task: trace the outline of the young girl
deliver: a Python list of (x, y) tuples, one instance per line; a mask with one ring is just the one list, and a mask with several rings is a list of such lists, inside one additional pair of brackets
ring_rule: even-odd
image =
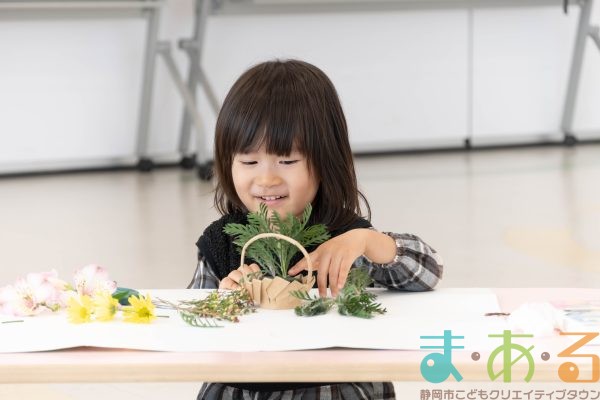
[[(414, 291), (432, 290), (442, 276), (442, 262), (436, 251), (412, 234), (381, 233), (371, 228), (369, 204), (358, 189), (345, 118), (336, 90), (325, 74), (313, 65), (299, 60), (263, 62), (247, 71), (236, 81), (225, 99), (216, 123), (214, 165), (216, 181), (215, 207), (224, 216), (208, 227), (198, 241), (198, 266), (189, 288), (236, 289), (243, 275), (260, 270), (250, 259), (239, 270), (239, 254), (231, 238), (223, 232), (223, 227), (230, 222), (245, 223), (247, 211), (257, 211), (261, 203), (265, 203), (270, 211), (299, 216), (309, 202), (314, 209), (309, 224), (322, 223), (328, 227), (332, 238), (317, 247), (308, 249), (317, 274), (317, 282), (320, 295), (325, 297), (328, 287), (333, 297), (344, 287), (350, 268), (364, 267), (378, 285), (397, 290)], [(204, 384), (197, 399), (288, 398), (301, 399), (395, 399), (392, 382), (378, 383), (312, 383), (264, 384), (218, 383)], [(308, 267), (299, 253), (291, 264), (290, 275), (297, 275)], [(367, 219), (362, 218), (361, 198), (366, 208)]]

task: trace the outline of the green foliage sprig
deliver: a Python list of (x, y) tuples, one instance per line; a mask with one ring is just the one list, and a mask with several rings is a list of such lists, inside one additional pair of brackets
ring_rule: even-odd
[[(284, 218), (274, 211), (269, 218), (267, 205), (262, 203), (258, 212), (249, 212), (247, 225), (231, 223), (225, 226), (224, 232), (234, 237), (234, 242), (240, 251), (248, 240), (261, 233), (278, 233), (292, 238), (299, 242), (303, 247), (319, 244), (327, 240), (330, 236), (325, 225), (319, 224), (306, 227), (313, 209), (309, 203), (304, 210), (301, 219), (289, 214)], [(267, 238), (251, 243), (246, 254), (258, 264), (265, 275), (273, 277), (279, 276), (287, 279), (290, 261), (299, 250), (293, 244), (274, 238)]]
[(336, 301), (339, 313), (343, 315), (353, 316), (363, 318), (372, 318), (376, 314), (384, 314), (387, 310), (381, 307), (381, 304), (375, 303), (376, 295), (367, 291), (360, 293), (355, 293), (348, 295), (343, 295), (337, 297)]
[(154, 302), (158, 306), (177, 310), (184, 321), (192, 326), (199, 327), (217, 327), (218, 325), (213, 321), (207, 319), (221, 320), (225, 320), (233, 322), (239, 322), (239, 316), (255, 312), (256, 308), (249, 294), (246, 290), (235, 290), (226, 292), (212, 291), (205, 299), (199, 300), (192, 300), (180, 301), (175, 303), (157, 298)]
[(329, 298), (312, 297), (305, 291), (296, 291), (291, 293), (293, 296), (305, 301), (305, 303), (295, 308), (296, 315), (303, 316), (314, 316), (324, 314), (330, 310), (335, 303), (340, 314), (362, 318), (371, 318), (376, 314), (384, 314), (387, 310), (381, 307), (381, 303), (375, 303), (376, 295), (366, 290), (367, 286), (372, 283), (372, 278), (368, 275), (367, 271), (361, 268), (352, 268), (349, 273), (346, 284), (335, 299)]
[(296, 315), (301, 316), (313, 316), (325, 314), (332, 308), (335, 303), (335, 300), (331, 298), (312, 297), (308, 292), (304, 291), (294, 291), (290, 294), (295, 297), (305, 301), (305, 303), (299, 306), (295, 307), (295, 311)]
[(223, 327), (217, 324), (214, 319), (206, 318), (193, 314), (184, 311), (180, 311), (179, 314), (181, 317), (187, 324), (195, 327), (210, 328)]

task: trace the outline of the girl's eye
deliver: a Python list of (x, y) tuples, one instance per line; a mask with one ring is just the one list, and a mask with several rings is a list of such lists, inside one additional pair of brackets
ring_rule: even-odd
[(300, 160), (284, 160), (279, 162), (282, 164), (285, 165), (291, 165), (296, 163)]
[(258, 163), (255, 161), (240, 161), (241, 164), (246, 165), (254, 165)]

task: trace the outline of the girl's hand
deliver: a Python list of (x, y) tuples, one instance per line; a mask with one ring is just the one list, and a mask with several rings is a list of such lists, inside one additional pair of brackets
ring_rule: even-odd
[[(313, 269), (317, 271), (317, 280), (320, 297), (326, 297), (327, 293), (327, 280), (333, 297), (337, 296), (339, 290), (343, 288), (346, 282), (349, 271), (357, 258), (365, 253), (369, 231), (368, 229), (354, 229), (333, 238), (323, 243), (313, 252), (309, 254), (313, 264)], [(288, 271), (289, 275), (293, 276), (308, 268), (306, 259), (303, 259)]]
[(250, 265), (245, 264), (237, 269), (229, 273), (228, 276), (221, 280), (219, 285), (219, 289), (227, 289), (232, 290), (241, 288), (240, 280), (249, 274), (260, 272), (260, 267), (254, 263)]

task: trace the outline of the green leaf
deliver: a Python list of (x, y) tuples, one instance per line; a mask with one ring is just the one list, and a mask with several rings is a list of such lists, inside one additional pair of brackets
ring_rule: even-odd
[(129, 300), (128, 300), (130, 296), (137, 296), (139, 297), (140, 295), (138, 291), (133, 289), (120, 287), (117, 287), (115, 291), (113, 292), (111, 296), (115, 299), (117, 299), (119, 303), (120, 304), (125, 306), (130, 305)]

